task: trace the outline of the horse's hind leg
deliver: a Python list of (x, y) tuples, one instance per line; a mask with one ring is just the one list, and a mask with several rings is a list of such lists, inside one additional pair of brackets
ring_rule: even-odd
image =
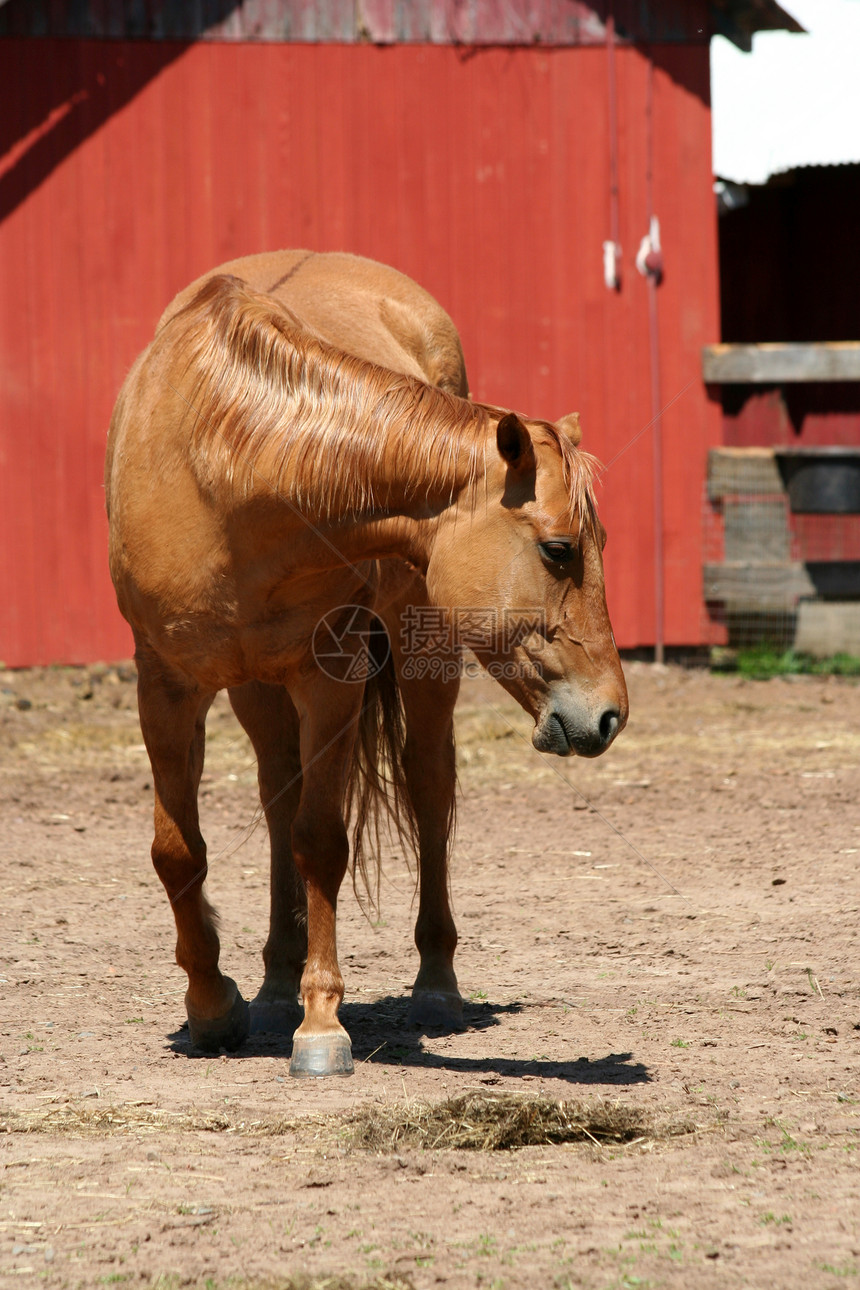
[(221, 974), (218, 964), (220, 947), (214, 911), (202, 890), (207, 872), (206, 847), (199, 828), (197, 794), (203, 766), (206, 713), (214, 696), (183, 688), (150, 652), (137, 649), (139, 710), (142, 732), (152, 766), (154, 785), (154, 819), (153, 864), (170, 900), (177, 929), (176, 961), (189, 975), (185, 1001), (192, 1044), (203, 1051), (238, 1048), (249, 1032), (248, 1007), (234, 982)]
[(291, 827), (298, 807), (302, 786), (298, 715), (286, 690), (282, 687), (252, 682), (228, 691), (235, 714), (251, 739), (258, 761), (258, 774), (261, 802), (267, 818), (271, 850), (270, 892), (271, 904), (269, 935), (263, 951), (265, 970), (264, 984), (251, 1004), (251, 1030), (292, 1034), (301, 1019), (299, 996), (301, 976), (307, 956), (307, 902), (304, 885), (296, 869), (292, 852)]
[(352, 1074), (351, 1041), (336, 1016), (345, 990), (337, 959), (336, 936), (336, 908), (338, 893), (347, 868), (349, 849), (343, 806), (363, 697), (363, 687), (330, 679), (321, 670), (297, 679), (291, 691), (300, 719), (300, 746), (303, 770), (302, 793), (292, 829), (292, 847), (296, 866), (307, 891), (308, 923), (308, 953), (301, 983), (304, 1017), (294, 1035), (290, 1074), (297, 1077)]

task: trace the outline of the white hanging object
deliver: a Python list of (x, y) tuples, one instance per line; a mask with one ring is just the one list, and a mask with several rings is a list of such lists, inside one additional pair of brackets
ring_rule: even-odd
[(659, 219), (653, 215), (650, 220), (649, 231), (642, 239), (636, 258), (636, 266), (641, 275), (648, 277), (653, 277), (659, 283), (663, 275), (663, 259), (660, 241), (660, 230)]
[(605, 240), (603, 244), (603, 261), (604, 279), (607, 289), (618, 290), (621, 284), (621, 247), (614, 240)]

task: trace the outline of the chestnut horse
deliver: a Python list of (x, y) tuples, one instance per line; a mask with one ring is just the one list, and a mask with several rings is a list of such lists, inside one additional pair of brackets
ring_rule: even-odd
[[(134, 632), (141, 728), (152, 765), (155, 794), (153, 862), (173, 907), (191, 1041), (204, 1052), (240, 1046), (250, 1028), (293, 1030), (292, 1075), (350, 1074), (351, 1043), (337, 1016), (344, 988), (336, 954), (335, 902), (350, 859), (348, 824), (353, 820), (353, 863), (364, 866), (363, 842), (374, 841), (375, 807), (387, 808), (418, 854), (419, 903), (415, 935), (420, 961), (410, 1015), (417, 1024), (456, 1025), (463, 1012), (453, 964), (457, 936), (448, 901), (448, 856), (456, 791), (452, 718), (464, 642), (532, 716), (538, 750), (594, 756), (604, 751), (628, 718), (626, 689), (606, 610), (602, 563), (603, 534), (591, 492), (592, 459), (580, 451), (576, 418), (552, 424), (470, 402), (458, 332), (432, 297), (396, 271), (349, 255), (283, 252), (231, 262), (177, 296), (123, 384), (112, 419), (105, 467), (111, 568), (120, 608)], [(208, 866), (197, 810), (207, 709), (223, 687), (254, 746), (271, 844), (271, 913), (263, 987), (249, 1010), (235, 983), (220, 972), (215, 914), (203, 891)]]

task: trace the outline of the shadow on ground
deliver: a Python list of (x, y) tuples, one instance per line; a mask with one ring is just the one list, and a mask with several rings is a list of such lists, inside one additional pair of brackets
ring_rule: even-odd
[[(339, 1015), (351, 1038), (355, 1066), (365, 1062), (393, 1068), (417, 1067), (474, 1075), (490, 1086), (504, 1077), (556, 1079), (579, 1085), (640, 1084), (652, 1081), (645, 1064), (633, 1061), (633, 1053), (611, 1053), (594, 1061), (582, 1056), (568, 1062), (552, 1061), (537, 1055), (528, 1059), (499, 1056), (470, 1057), (426, 1050), (424, 1036), (443, 1037), (446, 1030), (410, 1026), (407, 1019), (409, 998), (389, 996), (370, 1003), (344, 1003)], [(464, 1003), (464, 1031), (476, 1032), (501, 1025), (503, 1017), (525, 1014), (530, 1005), (517, 1002), (506, 1004)], [(292, 1048), (292, 1036), (264, 1032), (252, 1034), (239, 1052), (227, 1054), (233, 1061), (262, 1056), (282, 1057), (288, 1062)], [(189, 1058), (205, 1060), (209, 1056), (192, 1051), (186, 1024), (178, 1030), (168, 1035), (170, 1050)]]

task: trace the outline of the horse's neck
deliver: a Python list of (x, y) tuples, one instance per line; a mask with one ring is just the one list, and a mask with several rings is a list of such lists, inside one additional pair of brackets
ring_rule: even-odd
[[(173, 387), (186, 406), (180, 430), (194, 470), (204, 490), (228, 502), (278, 497), (313, 524), (363, 527), (401, 516), (419, 524), (451, 505), (462, 490), (484, 473), (491, 417), (485, 408), (335, 349), (300, 328), (293, 316), (232, 278), (220, 276), (208, 283), (184, 312), (159, 332), (154, 345), (167, 348), (176, 375)], [(187, 383), (189, 394), (178, 393)]]

